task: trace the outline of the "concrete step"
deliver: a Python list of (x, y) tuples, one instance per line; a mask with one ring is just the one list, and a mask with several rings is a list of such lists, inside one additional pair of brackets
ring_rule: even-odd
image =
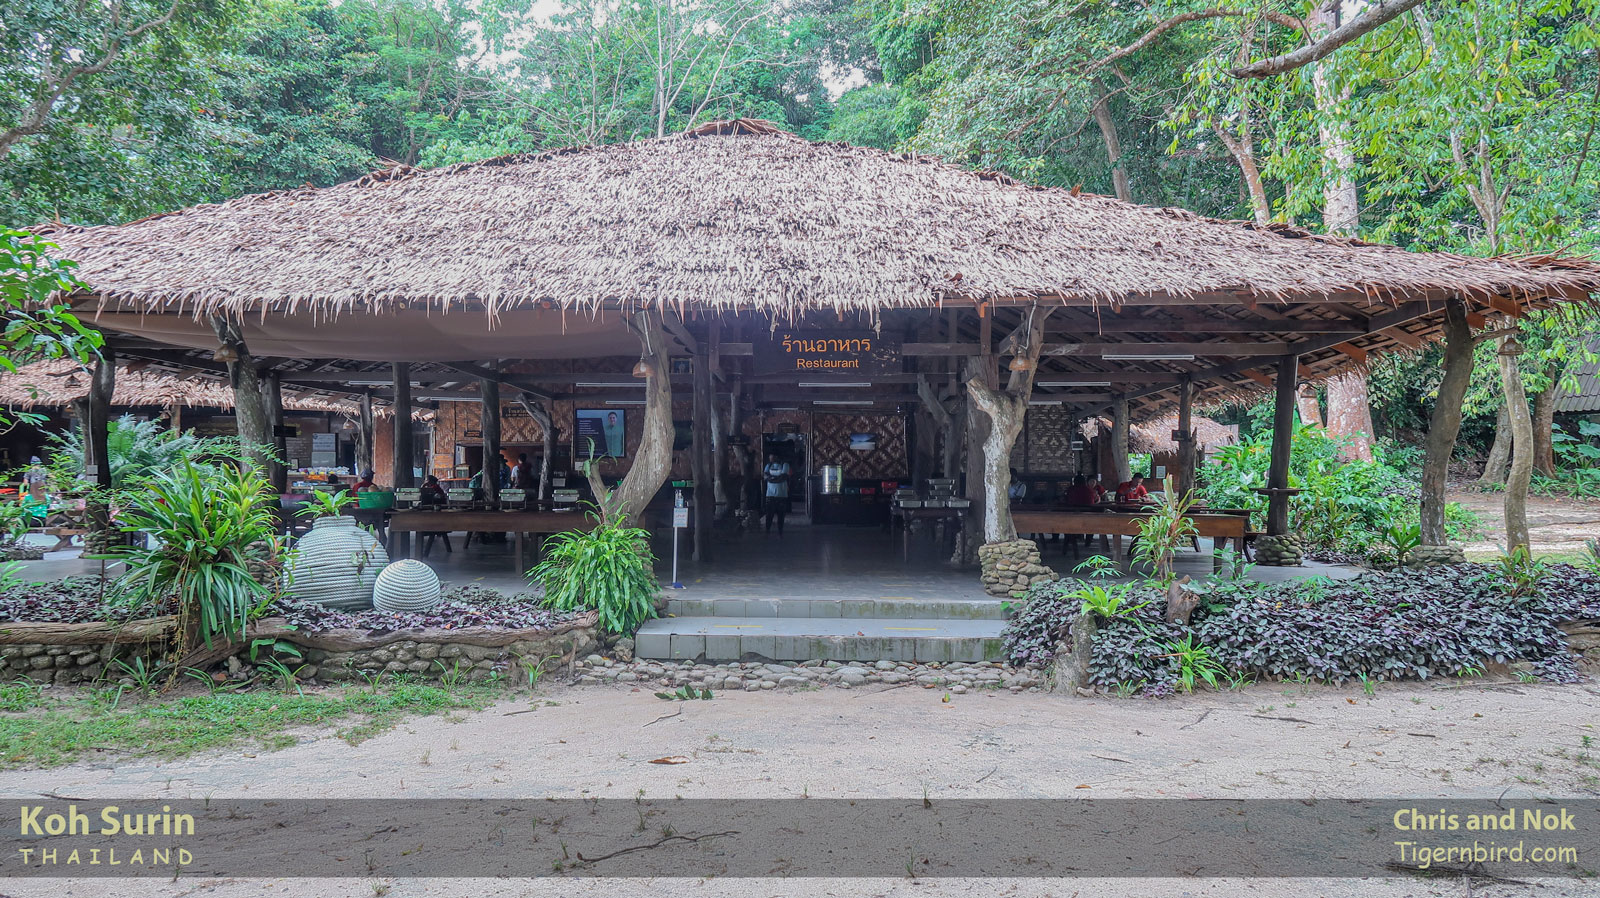
[(1004, 602), (999, 599), (926, 599), (885, 597), (877, 598), (819, 598), (809, 597), (753, 599), (726, 598), (705, 599), (669, 597), (666, 614), (676, 617), (828, 618), (857, 620), (864, 619), (1005, 620)]
[(635, 636), (635, 654), (642, 658), (672, 660), (738, 661), (753, 656), (774, 661), (832, 660), (843, 661), (971, 662), (999, 660), (1002, 655), (1000, 635), (1005, 621), (902, 618), (784, 617), (729, 617), (693, 616), (656, 619), (646, 623)]

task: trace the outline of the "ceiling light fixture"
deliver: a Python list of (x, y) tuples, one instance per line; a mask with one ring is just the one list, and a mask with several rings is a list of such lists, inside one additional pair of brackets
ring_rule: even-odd
[(609, 399), (604, 401), (606, 405), (646, 405), (646, 400), (629, 400)]
[(1107, 381), (1037, 381), (1034, 386), (1039, 387), (1062, 388), (1065, 387), (1108, 387), (1112, 384)]
[(620, 381), (616, 382), (578, 382), (573, 385), (576, 387), (601, 388), (643, 388), (645, 384), (628, 381)]
[(1194, 361), (1195, 354), (1151, 352), (1131, 352), (1121, 353), (1105, 352), (1100, 355), (1103, 360), (1151, 361), (1159, 360), (1166, 361)]
[(871, 406), (873, 402), (866, 400), (816, 400), (811, 404), (816, 405), (847, 406)]
[(803, 388), (863, 388), (872, 386), (872, 382), (799, 382), (797, 386)]

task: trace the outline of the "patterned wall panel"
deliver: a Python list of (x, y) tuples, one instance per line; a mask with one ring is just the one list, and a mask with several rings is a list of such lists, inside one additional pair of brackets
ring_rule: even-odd
[(1077, 474), (1079, 454), (1071, 448), (1074, 431), (1072, 414), (1062, 406), (1031, 406), (1026, 413), (1024, 430), (1013, 449), (1012, 466), (1032, 474)]
[[(812, 417), (812, 447), (814, 463), (819, 469), (824, 465), (840, 465), (846, 478), (873, 479), (902, 479), (909, 476), (906, 441), (905, 418), (898, 415), (877, 415), (814, 413)], [(857, 432), (876, 434), (876, 447), (869, 451), (850, 450), (850, 435)]]

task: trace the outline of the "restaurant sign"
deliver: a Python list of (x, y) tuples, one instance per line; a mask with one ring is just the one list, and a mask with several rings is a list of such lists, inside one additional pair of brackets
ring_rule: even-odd
[(752, 348), (755, 374), (851, 375), (856, 376), (901, 373), (901, 347), (898, 341), (882, 339), (871, 331), (843, 331), (779, 330), (764, 340), (756, 341)]

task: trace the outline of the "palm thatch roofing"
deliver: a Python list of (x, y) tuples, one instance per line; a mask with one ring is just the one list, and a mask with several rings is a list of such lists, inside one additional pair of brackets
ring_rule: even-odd
[[(1041, 362), (1040, 374), (1141, 372), (1166, 378), (1130, 393), (1138, 415), (1164, 411), (1178, 378), (1192, 379), (1202, 406), (1259, 391), (1263, 356), (1297, 354), (1303, 378), (1316, 380), (1366, 363), (1370, 355), (1413, 350), (1438, 337), (1444, 299), (1465, 298), (1476, 324), (1559, 300), (1587, 300), (1600, 286), (1600, 267), (1590, 261), (1539, 256), (1486, 258), (1409, 251), (1285, 226), (1221, 220), (1062, 189), (1026, 186), (1000, 174), (969, 171), (926, 156), (804, 140), (761, 121), (715, 122), (671, 137), (491, 159), (430, 170), (399, 166), (340, 185), (273, 192), (185, 209), (118, 226), (40, 226), (34, 232), (57, 243), (91, 290), (77, 304), (98, 309), (102, 326), (197, 350), (215, 346), (202, 315), (236, 314), (264, 352), (292, 358), (328, 354), (371, 361), (450, 360), (546, 356), (552, 339), (614, 309), (658, 308), (688, 323), (700, 314), (736, 312), (774, 322), (902, 319), (928, 310), (977, 307), (993, 317), (997, 339), (1032, 304), (1067, 309), (1046, 322), (1073, 342), (1104, 338), (1134, 347), (1184, 340), (1191, 351), (1175, 359), (1110, 360), (1069, 346)], [(423, 343), (432, 322), (449, 331), (438, 347)], [(440, 313), (484, 315), (474, 327)]]
[(1598, 275), (1590, 264), (1544, 258), (1474, 258), (1315, 236), (1297, 229), (1208, 219), (1183, 210), (1147, 207), (1062, 189), (1024, 186), (1002, 175), (970, 172), (929, 157), (805, 140), (763, 122), (742, 120), (709, 125), (671, 137), (494, 159), (428, 170), (400, 166), (336, 186), (279, 191), (184, 209), (120, 226), (36, 228), (82, 264), (79, 273), (103, 299), (152, 311), (276, 311), (424, 304), (441, 308), (483, 304), (493, 311), (547, 302), (565, 310), (636, 304), (673, 309), (761, 310), (781, 319), (819, 310), (873, 311), (924, 308), (953, 300), (1009, 300), (1039, 297), (1071, 303), (1116, 303), (1137, 295), (1247, 294), (1262, 299), (1357, 292), (1380, 299), (1443, 291), (1482, 295), (1587, 294)]
[[(1583, 414), (1600, 412), (1600, 363), (1589, 363), (1582, 366), (1574, 375), (1576, 383), (1573, 391), (1563, 390), (1558, 396), (1554, 404), (1554, 412), (1564, 414)], [(1600, 338), (1594, 338), (1589, 345), (1589, 351), (1600, 355)]]
[[(1129, 451), (1138, 454), (1169, 454), (1178, 452), (1178, 446), (1172, 435), (1178, 428), (1177, 414), (1152, 417), (1129, 425)], [(1197, 438), (1197, 447), (1201, 452), (1237, 443), (1237, 430), (1205, 416), (1195, 415), (1191, 417), (1191, 427)], [(1107, 438), (1113, 424), (1108, 418), (1096, 417), (1083, 422), (1080, 430), (1087, 439)]]
[[(227, 382), (206, 376), (180, 375), (151, 368), (119, 365), (115, 378), (111, 405), (121, 407), (170, 407), (232, 409), (234, 405), (233, 390)], [(0, 405), (13, 408), (64, 407), (88, 395), (91, 376), (82, 366), (70, 360), (37, 361), (20, 367), (16, 372), (0, 375)], [(303, 412), (324, 412), (350, 416), (359, 415), (359, 409), (354, 402), (286, 388), (283, 393), (284, 409)]]

